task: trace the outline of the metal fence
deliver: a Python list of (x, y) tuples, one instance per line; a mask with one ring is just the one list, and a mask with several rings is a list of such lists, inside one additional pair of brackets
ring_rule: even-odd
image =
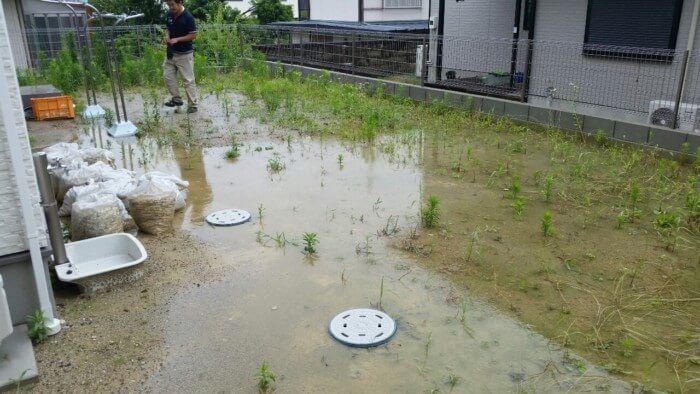
[[(640, 48), (606, 47), (587, 48), (581, 43), (522, 40), (473, 39), (461, 37), (306, 28), (298, 28), (246, 25), (201, 26), (196, 49), (209, 68), (228, 69), (242, 57), (250, 55), (250, 49), (259, 51), (269, 60), (315, 67), (355, 74), (509, 99), (604, 117), (646, 122), (654, 110), (662, 115), (659, 121), (669, 126), (676, 124), (687, 131), (700, 126), (698, 106), (700, 102), (700, 52), (651, 52)], [(115, 36), (116, 46), (123, 55), (142, 56), (145, 46), (162, 44), (162, 28), (153, 26), (123, 26), (107, 31)], [(61, 48), (56, 38), (72, 29), (28, 29), (25, 34), (33, 60), (39, 51), (50, 59)], [(93, 27), (90, 37), (96, 37), (99, 30)]]

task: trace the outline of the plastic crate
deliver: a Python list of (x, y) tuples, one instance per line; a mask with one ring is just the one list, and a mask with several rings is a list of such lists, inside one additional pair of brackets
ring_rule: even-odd
[(75, 114), (72, 99), (70, 96), (54, 96), (56, 97), (34, 98), (31, 99), (33, 113), (36, 120), (57, 119), (74, 118)]

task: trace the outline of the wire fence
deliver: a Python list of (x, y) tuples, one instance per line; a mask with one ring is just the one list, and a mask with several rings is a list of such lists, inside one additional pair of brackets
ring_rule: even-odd
[[(254, 51), (261, 53), (269, 60), (436, 87), (532, 103), (538, 105), (627, 120), (648, 121), (652, 119), (670, 127), (675, 123), (683, 130), (700, 129), (700, 52), (670, 51), (649, 51), (643, 48), (615, 47), (587, 47), (582, 43), (497, 39), (475, 39), (459, 37), (327, 29), (246, 25), (206, 25), (200, 27), (195, 48), (200, 69), (229, 70)], [(120, 60), (148, 56), (150, 47), (162, 52), (162, 28), (157, 26), (120, 26), (106, 29), (107, 37), (113, 36)], [(24, 34), (32, 65), (37, 67), (39, 59), (53, 59), (67, 43), (65, 37), (76, 28), (61, 28), (27, 29)], [(88, 37), (99, 56), (102, 37), (99, 27), (91, 27)], [(651, 116), (655, 111), (665, 116), (658, 119)]]

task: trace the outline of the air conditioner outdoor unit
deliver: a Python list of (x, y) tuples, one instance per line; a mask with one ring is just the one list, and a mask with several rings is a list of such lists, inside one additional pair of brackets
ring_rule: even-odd
[[(675, 108), (675, 102), (664, 100), (652, 100), (649, 106), (649, 116), (648, 120), (650, 124), (666, 127), (672, 127)], [(700, 133), (700, 104), (681, 103), (679, 108), (678, 121), (678, 127), (680, 130)]]

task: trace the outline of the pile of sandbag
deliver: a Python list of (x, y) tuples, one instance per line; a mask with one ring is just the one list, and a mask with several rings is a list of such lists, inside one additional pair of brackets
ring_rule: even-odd
[(57, 200), (62, 202), (58, 215), (65, 217), (70, 216), (72, 237), (73, 241), (124, 231), (136, 234), (139, 229), (144, 232), (157, 235), (171, 231), (175, 211), (185, 207), (186, 194), (189, 183), (173, 175), (155, 171), (144, 174), (138, 178), (134, 171), (115, 168), (111, 152), (97, 148), (79, 149), (77, 144), (61, 143), (46, 149), (48, 161), (54, 169), (52, 173)]

